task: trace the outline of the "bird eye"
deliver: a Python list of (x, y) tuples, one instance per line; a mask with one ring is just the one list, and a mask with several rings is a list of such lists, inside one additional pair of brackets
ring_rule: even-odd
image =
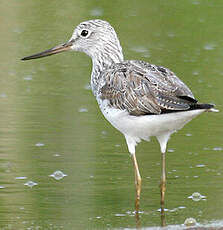
[(81, 32), (81, 36), (84, 37), (85, 37), (90, 33), (86, 30), (82, 30)]

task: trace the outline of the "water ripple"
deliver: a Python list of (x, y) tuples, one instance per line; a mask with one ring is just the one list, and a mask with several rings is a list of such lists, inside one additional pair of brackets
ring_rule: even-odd
[(59, 170), (56, 171), (52, 174), (48, 176), (55, 178), (53, 179), (57, 180), (61, 180), (62, 179), (66, 176), (68, 176), (61, 171)]

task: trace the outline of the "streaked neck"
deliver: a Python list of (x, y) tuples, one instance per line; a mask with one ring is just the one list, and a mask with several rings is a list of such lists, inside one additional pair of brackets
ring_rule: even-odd
[(95, 96), (98, 90), (98, 84), (100, 80), (101, 74), (113, 64), (122, 62), (124, 59), (121, 46), (119, 42), (119, 40), (116, 44), (112, 43), (113, 44), (108, 43), (98, 49), (91, 57), (93, 66), (91, 76), (91, 86), (94, 94)]

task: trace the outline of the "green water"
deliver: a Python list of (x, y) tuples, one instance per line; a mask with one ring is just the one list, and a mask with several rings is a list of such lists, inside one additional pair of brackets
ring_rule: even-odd
[[(99, 110), (94, 97), (88, 87), (91, 69), (91, 61), (86, 55), (71, 52), (33, 61), (21, 62), (20, 58), (52, 47), (69, 39), (75, 26), (84, 20), (99, 18), (107, 20), (114, 26), (120, 38), (126, 59), (140, 59), (156, 64), (166, 66), (172, 70), (189, 86), (200, 101), (214, 103), (222, 111), (223, 58), (222, 1), (194, 0), (182, 0), (134, 1), (130, 0), (110, 1), (105, 0), (45, 1), (12, 0), (1, 2), (0, 17), (0, 130), (0, 229), (111, 229), (136, 228), (136, 220), (133, 212), (135, 191), (132, 163), (127, 150), (124, 137), (105, 120)], [(223, 219), (223, 117), (221, 112), (217, 114), (207, 113), (194, 120), (171, 138), (168, 145), (167, 162), (166, 225), (174, 225), (178, 230), (187, 217), (192, 217), (205, 226), (215, 221), (220, 223)], [(137, 156), (143, 181), (142, 188), (140, 221), (142, 227), (148, 228), (160, 225), (159, 201), (160, 159), (159, 145), (153, 138), (150, 143), (143, 142), (137, 148)], [(58, 169), (68, 176), (60, 180), (48, 176)], [(196, 191), (206, 197), (197, 202), (187, 198)], [(23, 184), (31, 180), (38, 184), (31, 188)]]

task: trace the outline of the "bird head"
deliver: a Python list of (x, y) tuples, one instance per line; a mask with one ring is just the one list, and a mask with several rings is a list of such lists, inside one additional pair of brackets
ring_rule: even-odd
[(44, 51), (33, 55), (22, 58), (22, 60), (28, 60), (33, 59), (40, 58), (71, 50), (83, 52), (93, 58), (108, 53), (107, 56), (112, 55), (116, 56), (116, 59), (120, 59), (120, 62), (123, 58), (122, 53), (122, 49), (115, 31), (111, 25), (107, 22), (102, 20), (97, 19), (95, 20), (91, 20), (80, 23), (75, 29), (71, 37), (67, 42)]

